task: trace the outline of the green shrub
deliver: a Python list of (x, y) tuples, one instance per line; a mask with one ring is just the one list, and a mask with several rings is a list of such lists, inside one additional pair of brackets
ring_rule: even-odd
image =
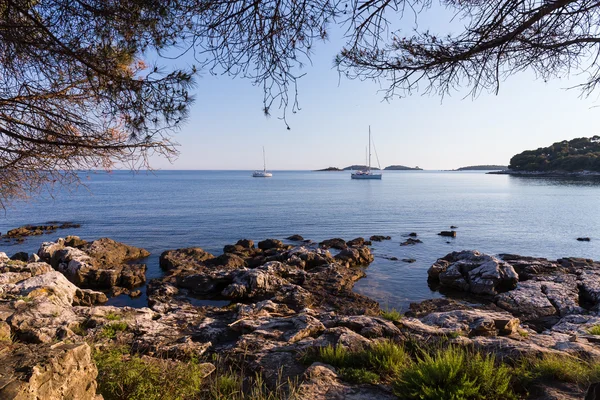
[(538, 359), (530, 359), (524, 360), (522, 368), (531, 371), (532, 379), (547, 380), (556, 380), (584, 385), (600, 380), (600, 363), (596, 362), (589, 362), (572, 357), (561, 355), (548, 354)]
[(436, 351), (431, 354), (425, 353), (412, 364), (403, 370), (394, 384), (394, 393), (404, 399), (436, 400), (441, 399), (457, 400), (468, 399), (485, 399), (489, 400), (500, 399), (511, 399), (516, 398), (511, 387), (511, 369), (504, 365), (497, 365), (493, 356), (486, 356), (461, 348), (452, 346), (445, 349)]
[(393, 322), (401, 321), (402, 317), (402, 313), (397, 310), (393, 308), (389, 309), (386, 309), (381, 311), (381, 317), (382, 317)]
[(588, 329), (588, 333), (589, 333), (593, 335), (600, 335), (600, 325), (595, 325)]
[(109, 321), (117, 321), (122, 319), (122, 316), (112, 311), (110, 311), (105, 315), (105, 319), (106, 319)]
[(103, 326), (101, 333), (100, 331), (100, 336), (104, 338), (113, 339), (115, 338), (118, 332), (122, 332), (127, 330), (129, 328), (128, 327), (127, 323), (123, 322), (116, 322), (118, 323), (114, 323)]
[(376, 373), (367, 370), (363, 368), (342, 368), (337, 371), (342, 379), (343, 380), (351, 383), (362, 384), (374, 384), (379, 382), (380, 376)]
[(180, 363), (175, 363), (164, 360), (154, 359), (143, 359), (136, 355), (129, 355), (121, 347), (109, 350), (95, 352), (94, 357), (98, 370), (98, 392), (103, 395), (105, 400), (152, 400), (167, 399), (180, 400), (192, 398), (199, 393), (201, 386), (201, 368), (196, 362)]
[(405, 366), (411, 362), (409, 355), (405, 351), (403, 347), (389, 340), (385, 340), (374, 343), (366, 352), (366, 357), (368, 361), (368, 364), (371, 369), (384, 376), (393, 377), (397, 376)]

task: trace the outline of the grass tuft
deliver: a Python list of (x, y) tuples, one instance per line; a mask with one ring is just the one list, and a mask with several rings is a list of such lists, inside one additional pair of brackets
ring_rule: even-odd
[(400, 321), (402, 318), (402, 313), (399, 311), (393, 308), (389, 308), (381, 311), (381, 317), (390, 321), (395, 322)]
[(106, 338), (110, 339), (114, 339), (116, 336), (118, 332), (122, 332), (127, 331), (128, 327), (127, 323), (123, 322), (116, 322), (118, 323), (114, 323), (103, 326), (101, 333), (100, 331), (100, 336)]
[(511, 387), (511, 370), (508, 366), (496, 363), (494, 356), (487, 355), (483, 356), (479, 353), (470, 351), (463, 348), (451, 346), (429, 354), (425, 353), (412, 364), (403, 370), (399, 377), (394, 383), (394, 393), (404, 399), (436, 400), (441, 399), (471, 399), (475, 400), (512, 399), (516, 398)]
[(588, 333), (592, 334), (593, 335), (600, 335), (600, 325), (595, 325), (588, 329)]
[(110, 311), (105, 315), (105, 319), (106, 319), (109, 321), (117, 321), (122, 319), (122, 316), (119, 314), (112, 311)]

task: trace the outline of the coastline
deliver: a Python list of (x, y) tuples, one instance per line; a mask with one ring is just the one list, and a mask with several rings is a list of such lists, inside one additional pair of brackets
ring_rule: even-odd
[[(591, 333), (600, 323), (600, 263), (585, 259), (563, 258), (555, 261), (507, 254), (492, 256), (469, 250), (452, 252), (437, 260), (423, 277), (423, 285), (432, 284), (444, 290), (446, 297), (412, 304), (404, 314), (398, 311), (382, 309), (376, 301), (352, 290), (355, 283), (367, 275), (372, 261), (371, 241), (392, 239), (384, 235), (347, 241), (337, 238), (315, 243), (295, 235), (284, 241), (268, 238), (257, 243), (244, 239), (224, 247), (221, 255), (213, 255), (197, 247), (162, 251), (159, 261), (165, 275), (148, 281), (148, 306), (141, 308), (105, 306), (108, 297), (124, 288), (132, 294), (146, 280), (143, 260), (149, 252), (106, 238), (88, 242), (75, 236), (44, 243), (35, 255), (20, 254), (12, 259), (0, 252), (0, 331), (4, 336), (0, 375), (10, 376), (12, 388), (36, 393), (42, 389), (17, 370), (17, 363), (53, 369), (50, 380), (75, 357), (83, 368), (70, 372), (73, 379), (68, 383), (81, 399), (94, 399), (96, 387), (106, 390), (106, 373), (116, 374), (102, 362), (116, 344), (132, 349), (124, 358), (154, 365), (175, 362), (179, 365), (194, 365), (190, 357), (200, 360), (207, 381), (218, 378), (219, 366), (212, 355), (224, 357), (228, 369), (241, 362), (242, 369), (261, 376), (266, 387), (277, 387), (279, 381), (296, 380), (299, 400), (342, 398), (358, 390), (367, 398), (398, 399), (401, 369), (417, 368), (423, 361), (405, 347), (412, 342), (425, 351), (491, 352), (502, 368), (511, 368), (504, 361), (517, 365), (548, 357), (570, 357), (575, 354), (589, 360), (600, 359), (600, 336)], [(344, 348), (350, 355), (379, 349), (382, 344), (397, 352), (407, 352), (400, 370), (382, 370), (375, 364), (364, 364), (369, 375), (325, 356), (324, 348)], [(554, 378), (545, 376), (527, 384), (527, 391), (541, 395), (555, 392), (563, 399), (581, 398), (588, 385), (558, 387)], [(23, 358), (24, 350), (57, 358), (51, 368), (37, 357)], [(600, 365), (583, 362), (579, 368), (600, 369)], [(93, 352), (98, 368), (91, 359)]]
[(576, 178), (581, 177), (600, 177), (600, 172), (594, 171), (578, 171), (574, 172), (562, 171), (523, 171), (505, 170), (500, 171), (494, 171), (486, 172), (486, 174), (499, 175), (524, 176), (522, 177), (572, 177)]

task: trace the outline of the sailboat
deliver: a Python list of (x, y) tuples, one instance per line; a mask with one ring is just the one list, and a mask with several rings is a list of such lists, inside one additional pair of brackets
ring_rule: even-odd
[(255, 172), (251, 175), (254, 177), (271, 177), (273, 176), (271, 172), (267, 172), (266, 167), (266, 163), (265, 150), (263, 145), (263, 169), (262, 171), (258, 170), (254, 171)]
[(382, 174), (371, 171), (371, 131), (369, 125), (369, 134), (368, 157), (368, 165), (366, 169), (359, 170), (351, 173), (351, 179), (375, 179), (382, 180)]

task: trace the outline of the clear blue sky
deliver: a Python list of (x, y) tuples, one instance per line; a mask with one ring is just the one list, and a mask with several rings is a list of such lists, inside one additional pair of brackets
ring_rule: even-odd
[[(194, 90), (196, 101), (191, 110), (189, 122), (174, 136), (179, 145), (180, 156), (174, 163), (158, 158), (152, 158), (152, 166), (161, 169), (256, 169), (262, 167), (262, 145), (266, 148), (268, 168), (274, 170), (314, 169), (363, 163), (369, 124), (382, 166), (397, 164), (432, 169), (448, 169), (477, 164), (507, 164), (511, 156), (524, 150), (538, 148), (565, 139), (599, 134), (600, 110), (597, 98), (581, 99), (577, 90), (564, 90), (578, 81), (556, 80), (545, 83), (529, 72), (514, 76), (502, 84), (498, 95), (483, 93), (475, 100), (459, 92), (443, 99), (435, 96), (415, 94), (410, 97), (383, 103), (378, 83), (339, 79), (337, 71), (333, 67), (333, 58), (343, 44), (339, 37), (333, 37), (330, 41), (316, 45), (312, 64), (303, 69), (308, 74), (299, 81), (300, 112), (289, 116), (290, 131), (277, 117), (280, 113), (275, 108), (270, 119), (262, 114), (262, 90), (246, 80), (200, 73)], [(436, 10), (428, 15), (432, 30), (447, 34), (441, 27), (448, 26), (443, 14), (435, 15)]]

